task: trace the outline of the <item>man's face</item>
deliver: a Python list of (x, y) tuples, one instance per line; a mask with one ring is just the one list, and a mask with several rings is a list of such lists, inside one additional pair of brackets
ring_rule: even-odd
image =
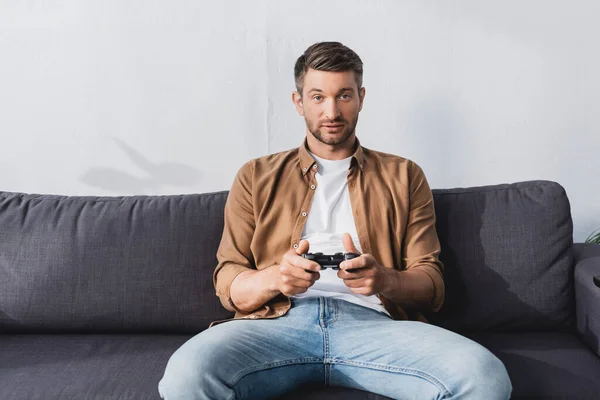
[(299, 114), (304, 116), (308, 131), (320, 142), (327, 145), (333, 146), (343, 143), (354, 134), (359, 112), (361, 111), (365, 92), (364, 88), (359, 89), (356, 82), (354, 71), (331, 72), (309, 69), (305, 75), (302, 98), (296, 92), (293, 99)]

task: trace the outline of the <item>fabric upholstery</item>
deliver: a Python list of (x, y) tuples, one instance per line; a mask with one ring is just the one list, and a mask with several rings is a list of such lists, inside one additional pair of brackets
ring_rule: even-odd
[(0, 341), (0, 399), (160, 399), (157, 387), (170, 355), (188, 339), (188, 335), (131, 335), (115, 334), (101, 335), (79, 334), (46, 335), (30, 334), (26, 335), (3, 335)]
[[(3, 335), (0, 340), (0, 399), (42, 399), (47, 400), (70, 399), (134, 400), (145, 399), (160, 399), (157, 386), (170, 357), (190, 336), (180, 335), (74, 334), (54, 335), (23, 334), (19, 335)], [(308, 388), (299, 392), (286, 395), (283, 399), (348, 400), (385, 400), (387, 397), (361, 391), (342, 388)]]
[(433, 191), (437, 218), (437, 228), (442, 250), (440, 257), (445, 266), (446, 300), (439, 314), (430, 316), (431, 322), (455, 331), (512, 331), (570, 329), (574, 324), (574, 306), (572, 236), (573, 231), (569, 201), (563, 187), (556, 183), (545, 181), (533, 181), (510, 184), (460, 189), (438, 189)]
[(212, 320), (229, 317), (216, 297), (211, 274), (216, 264), (215, 252), (221, 237), (223, 222), (223, 210), (227, 192), (171, 196), (89, 197), (0, 193), (0, 332), (197, 332), (205, 329)]
[[(600, 287), (596, 286), (593, 280), (593, 276), (600, 276), (600, 256), (598, 257), (581, 259), (575, 266), (575, 290), (577, 317), (577, 330), (580, 334), (583, 340), (600, 356)], [(599, 249), (600, 246), (596, 245)]]
[(543, 332), (493, 333), (482, 332), (466, 335), (490, 350), (505, 364), (513, 386), (513, 398), (591, 399), (597, 399), (600, 392), (600, 357), (596, 356), (575, 334), (564, 332)]
[[(0, 193), (0, 398), (89, 399), (119, 399), (158, 398), (157, 384), (171, 355), (190, 337), (206, 328), (211, 321), (233, 316), (222, 307), (214, 291), (212, 277), (223, 226), (223, 210), (228, 191), (214, 193), (164, 196), (89, 197)], [(596, 268), (600, 246), (572, 244), (572, 226), (569, 201), (562, 186), (545, 180), (474, 188), (433, 190), (442, 260), (445, 266), (446, 302), (439, 314), (428, 315), (431, 322), (467, 335), (488, 348), (505, 363), (514, 386), (514, 398), (548, 397), (594, 399), (600, 391), (600, 357), (576, 334), (574, 295), (595, 294), (592, 287), (573, 282), (575, 260), (579, 261), (575, 276), (583, 283)], [(308, 388), (301, 392), (288, 394), (284, 399), (385, 399), (374, 394), (339, 388)], [(594, 303), (584, 299), (578, 309)]]

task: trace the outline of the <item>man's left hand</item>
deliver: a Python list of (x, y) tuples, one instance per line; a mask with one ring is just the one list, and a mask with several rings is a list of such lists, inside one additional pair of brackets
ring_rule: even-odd
[(346, 253), (354, 253), (362, 255), (354, 259), (343, 261), (340, 265), (340, 269), (336, 275), (342, 279), (347, 287), (349, 287), (351, 292), (367, 296), (373, 295), (377, 293), (386, 292), (391, 283), (392, 277), (392, 270), (381, 265), (377, 261), (371, 254), (362, 254), (357, 250), (349, 233), (344, 233), (342, 239), (344, 247)]

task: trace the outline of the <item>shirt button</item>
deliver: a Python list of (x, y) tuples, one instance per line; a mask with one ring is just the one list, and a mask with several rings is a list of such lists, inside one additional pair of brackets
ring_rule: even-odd
[(250, 317), (251, 319), (255, 319), (256, 317), (256, 315), (251, 315)]
[(307, 168), (303, 168), (303, 171), (306, 172), (307, 170)]
[(317, 165), (313, 165), (313, 169), (317, 169)]
[(280, 314), (280, 316), (284, 314), (284, 312), (283, 311), (279, 311), (278, 314), (279, 316)]
[(294, 248), (298, 248), (298, 244), (294, 244), (293, 246)]
[(316, 187), (315, 185), (311, 185), (310, 188), (314, 190)]
[(304, 217), (308, 216), (307, 215), (307, 213), (306, 212), (302, 212), (301, 216), (302, 215)]

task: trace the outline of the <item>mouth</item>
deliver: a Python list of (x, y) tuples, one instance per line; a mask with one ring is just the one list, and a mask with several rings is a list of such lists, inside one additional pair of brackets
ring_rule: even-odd
[(323, 124), (322, 127), (327, 130), (330, 131), (336, 131), (341, 129), (344, 125), (342, 124)]

